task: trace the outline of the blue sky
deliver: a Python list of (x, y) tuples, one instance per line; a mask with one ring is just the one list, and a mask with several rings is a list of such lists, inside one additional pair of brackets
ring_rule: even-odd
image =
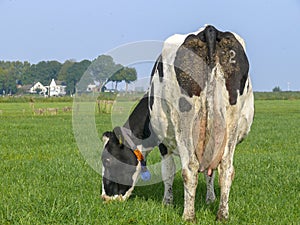
[(300, 61), (300, 0), (254, 0), (250, 1), (232, 0), (221, 0), (217, 1), (209, 0), (188, 0), (184, 1), (174, 0), (138, 0), (124, 1), (110, 0), (106, 1), (98, 0), (87, 0), (83, 1), (59, 0), (44, 1), (38, 0), (0, 0), (0, 7), (1, 11), (0, 18), (0, 60), (14, 60), (27, 61), (34, 63), (44, 60), (56, 60), (63, 62), (68, 59), (82, 60), (87, 59), (91, 60), (121, 45), (135, 41), (154, 40), (162, 41), (171, 35), (177, 33), (186, 33), (194, 31), (206, 24), (212, 24), (221, 30), (229, 30), (240, 34), (246, 42), (248, 55), (251, 67), (250, 71), (255, 91), (270, 91), (276, 86), (280, 86), (282, 90), (287, 90), (289, 85), (290, 90), (300, 90), (300, 73), (298, 69)]

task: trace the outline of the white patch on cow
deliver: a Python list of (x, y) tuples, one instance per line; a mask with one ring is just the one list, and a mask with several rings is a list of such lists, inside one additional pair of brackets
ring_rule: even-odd
[(174, 160), (172, 155), (170, 154), (168, 154), (164, 156), (162, 160), (162, 177), (164, 184), (164, 196), (163, 200), (164, 204), (172, 204), (173, 202), (173, 194), (172, 187), (176, 170)]
[(124, 196), (122, 196), (122, 199), (125, 200), (129, 198), (132, 193), (132, 192), (134, 189), (136, 183), (137, 183), (139, 175), (141, 171), (141, 162), (138, 162), (138, 164), (136, 168), (136, 172), (134, 173), (132, 177), (133, 183), (132, 187), (126, 192)]
[[(103, 145), (103, 150), (107, 144), (109, 140), (110, 139), (106, 136), (104, 136), (103, 135), (102, 140), (104, 144)], [(106, 196), (104, 185), (103, 180), (102, 183), (102, 196), (101, 194), (102, 198), (105, 196)], [(105, 168), (106, 167), (102, 166), (102, 179), (104, 176)]]
[(144, 147), (141, 143), (141, 145), (137, 145), (137, 149), (140, 150), (145, 160), (146, 160), (147, 156), (152, 149), (153, 151), (153, 147), (146, 147), (148, 148)]
[[(151, 118), (151, 123), (160, 140), (164, 140), (168, 137), (174, 137), (175, 132), (173, 135), (167, 133), (169, 125), (173, 123), (173, 121), (168, 121), (176, 115), (170, 117), (169, 115), (167, 116), (165, 112), (170, 110), (169, 114), (178, 114), (178, 106), (177, 101), (173, 100), (179, 98), (181, 94), (180, 88), (176, 79), (174, 67), (174, 62), (176, 55), (177, 50), (184, 41), (187, 35), (183, 35), (175, 34), (167, 39), (164, 44), (162, 52), (163, 67), (164, 75), (164, 79), (161, 81), (159, 80), (158, 71), (156, 71), (151, 84), (153, 88), (154, 94), (154, 99), (152, 107), (152, 110), (150, 110)], [(174, 142), (173, 138), (172, 140), (165, 140), (168, 142)], [(175, 146), (177, 145), (175, 142)]]
[(245, 136), (249, 133), (250, 129), (250, 125), (252, 124), (254, 115), (254, 98), (253, 94), (251, 81), (249, 76), (245, 84), (244, 93), (243, 95), (239, 97), (240, 99), (240, 117), (238, 122), (239, 132), (237, 139), (238, 142), (242, 141)]
[(214, 190), (214, 181), (216, 172), (214, 171), (213, 170), (211, 175), (208, 175), (208, 173), (205, 173), (205, 177), (207, 186), (206, 201), (207, 204), (213, 203), (214, 202), (216, 198)]
[[(106, 196), (106, 192), (105, 191), (103, 180), (102, 181), (102, 195), (100, 196)], [(102, 178), (104, 178), (105, 167), (103, 165), (102, 168)]]
[(103, 143), (103, 147), (104, 149), (107, 143), (108, 143), (109, 139), (107, 136), (103, 136), (102, 139)]

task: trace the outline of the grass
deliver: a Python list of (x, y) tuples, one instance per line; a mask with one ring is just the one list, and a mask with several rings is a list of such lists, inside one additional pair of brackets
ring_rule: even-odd
[(256, 100), (291, 100), (300, 99), (300, 91), (286, 91), (284, 92), (254, 92), (254, 96)]
[[(174, 207), (164, 207), (161, 202), (163, 195), (163, 184), (159, 183), (152, 186), (136, 187), (133, 195), (128, 201), (121, 203), (117, 202), (105, 203), (99, 198), (101, 189), (101, 176), (89, 167), (79, 151), (72, 130), (72, 119), (71, 112), (62, 112), (61, 108), (72, 104), (68, 102), (35, 102), (35, 108), (42, 108), (55, 107), (59, 108), (58, 115), (33, 115), (29, 103), (23, 102), (15, 103), (0, 103), (0, 138), (0, 224), (186, 224), (181, 218), (183, 210), (183, 185), (180, 173), (176, 174), (174, 185)], [(300, 141), (299, 137), (300, 133), (299, 123), (300, 119), (300, 100), (258, 100), (255, 104), (256, 111), (251, 133), (246, 140), (237, 147), (234, 161), (236, 173), (231, 192), (230, 201), (230, 219), (227, 224), (297, 224), (300, 220)], [(196, 210), (196, 217), (199, 224), (215, 224), (215, 217), (218, 207), (218, 201), (210, 206), (205, 205), (205, 186), (203, 176), (200, 175), (197, 193)], [(103, 131), (111, 129), (110, 114), (96, 114), (96, 125), (100, 135)], [(150, 155), (152, 161), (156, 161), (159, 157), (157, 151), (153, 151)], [(216, 181), (216, 192), (218, 197), (220, 190)]]

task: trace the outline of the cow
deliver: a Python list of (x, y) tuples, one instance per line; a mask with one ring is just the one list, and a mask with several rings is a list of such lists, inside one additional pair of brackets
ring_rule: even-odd
[(184, 35), (173, 35), (165, 41), (161, 54), (155, 63), (152, 71), (149, 91), (138, 104), (123, 127), (117, 127), (111, 132), (103, 133), (104, 149), (102, 155), (103, 170), (102, 193), (102, 198), (106, 200), (115, 199), (125, 200), (130, 196), (138, 178), (138, 173), (149, 179), (146, 163), (147, 154), (153, 147), (158, 146), (162, 157), (162, 177), (165, 188), (163, 202), (170, 205), (173, 200), (172, 188), (175, 173), (174, 154), (180, 157), (184, 187), (184, 207), (183, 218), (188, 221), (193, 221), (195, 217), (195, 197), (198, 180), (198, 173), (201, 172), (205, 174), (207, 185), (206, 202), (211, 202), (215, 201), (214, 184), (215, 172), (218, 168), (220, 191), (220, 201), (217, 216), (217, 220), (226, 220), (229, 216), (228, 202), (230, 189), (234, 176), (233, 157), (236, 145), (244, 139), (250, 130), (254, 114), (254, 102), (252, 88), (249, 73), (249, 63), (245, 51), (245, 43), (240, 36), (232, 32), (217, 30), (213, 25), (207, 25), (198, 31)]

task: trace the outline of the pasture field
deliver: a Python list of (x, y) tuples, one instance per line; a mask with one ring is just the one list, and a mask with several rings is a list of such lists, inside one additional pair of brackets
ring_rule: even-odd
[[(34, 109), (58, 108), (57, 115), (46, 113), (34, 115), (31, 104), (24, 102), (16, 103), (0, 103), (0, 224), (142, 224), (186, 224), (181, 218), (183, 210), (183, 185), (180, 173), (176, 174), (174, 185), (174, 206), (163, 206), (161, 202), (163, 195), (163, 184), (159, 183), (152, 186), (136, 187), (132, 197), (126, 202), (117, 202), (103, 203), (100, 198), (101, 184), (101, 176), (90, 168), (79, 151), (72, 131), (72, 112), (61, 110), (73, 104), (69, 102), (35, 102)], [(232, 186), (229, 205), (230, 209), (230, 219), (227, 224), (299, 224), (300, 218), (300, 100), (257, 100), (255, 104), (255, 118), (250, 134), (236, 149), (234, 165), (236, 170), (235, 179)], [(214, 220), (218, 207), (218, 200), (211, 205), (205, 205), (205, 185), (203, 175), (200, 173), (196, 201), (196, 216), (198, 224), (220, 224)], [(111, 129), (110, 114), (96, 114), (96, 126), (100, 136), (105, 131)], [(154, 150), (150, 155), (149, 161), (155, 161), (159, 160), (158, 150)], [(216, 178), (215, 186), (217, 197), (220, 191)]]

